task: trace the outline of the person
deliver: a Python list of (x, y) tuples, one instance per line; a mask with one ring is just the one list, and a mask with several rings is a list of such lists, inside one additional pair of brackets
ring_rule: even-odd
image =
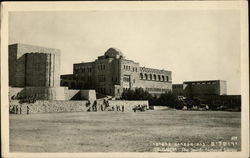
[(103, 105), (101, 103), (101, 111), (103, 111)]
[(90, 104), (90, 100), (88, 100), (88, 102), (86, 104), (87, 107), (89, 107), (91, 103)]
[(17, 104), (16, 107), (16, 114), (19, 114), (19, 109)]
[(19, 106), (20, 110), (19, 111), (21, 115), (22, 113), (22, 106), (21, 105)]
[(112, 106), (112, 111), (114, 111), (114, 106)]
[(122, 105), (122, 112), (124, 112), (124, 105)]
[(118, 112), (119, 108), (118, 110), (118, 105), (116, 105), (116, 109)]
[(29, 106), (27, 106), (27, 114), (29, 114), (29, 110), (30, 112)]
[(17, 114), (17, 109), (15, 104), (13, 108), (14, 108), (14, 114)]
[(93, 107), (93, 111), (97, 111), (97, 101), (95, 100), (92, 107)]

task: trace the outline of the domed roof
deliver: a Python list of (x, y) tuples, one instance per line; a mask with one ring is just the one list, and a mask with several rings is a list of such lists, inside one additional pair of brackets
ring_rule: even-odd
[(109, 48), (105, 53), (104, 55), (107, 57), (114, 57), (114, 58), (118, 56), (121, 57), (123, 57), (123, 54), (119, 49), (115, 48)]

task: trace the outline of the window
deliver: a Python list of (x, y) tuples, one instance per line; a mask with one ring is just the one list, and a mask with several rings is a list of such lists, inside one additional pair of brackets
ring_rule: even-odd
[(145, 79), (148, 80), (148, 76), (149, 75), (145, 74)]
[(158, 80), (161, 81), (161, 77), (162, 76), (158, 75)]
[(130, 76), (128, 75), (124, 75), (123, 77), (123, 81), (126, 82), (130, 82)]
[(167, 75), (166, 77), (166, 81), (168, 82), (169, 81), (169, 77)]
[(152, 80), (152, 74), (149, 75), (149, 80)]
[(156, 75), (154, 73), (153, 78), (155, 81), (156, 79)]
[(91, 76), (88, 76), (88, 81), (91, 81)]
[(99, 75), (98, 78), (98, 82), (105, 82), (105, 76), (103, 75)]
[(143, 79), (143, 75), (144, 74), (140, 73), (140, 79)]
[(165, 81), (165, 77), (163, 75), (162, 77), (162, 81)]
[(124, 69), (126, 69), (126, 66), (124, 64)]

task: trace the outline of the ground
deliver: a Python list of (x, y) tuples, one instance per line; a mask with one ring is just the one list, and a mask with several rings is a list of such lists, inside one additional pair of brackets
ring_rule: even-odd
[[(151, 152), (159, 149), (159, 143), (165, 143), (165, 147), (169, 142), (172, 147), (174, 143), (188, 143), (191, 145), (185, 148), (190, 150), (202, 148), (202, 150), (206, 150), (205, 146), (211, 149), (221, 149), (222, 144), (211, 147), (212, 142), (216, 143), (220, 141), (225, 142), (239, 142), (232, 148), (240, 150), (240, 129), (241, 125), (240, 121), (241, 113), (239, 112), (200, 111), (187, 111), (165, 110), (151, 110), (144, 112), (87, 112), (65, 113), (32, 114), (28, 115), (10, 115), (10, 151), (13, 152), (111, 152)], [(178, 145), (178, 151), (182, 150)]]

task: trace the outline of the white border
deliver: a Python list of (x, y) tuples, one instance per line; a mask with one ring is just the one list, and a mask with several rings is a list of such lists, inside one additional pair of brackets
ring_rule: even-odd
[[(2, 136), (1, 134), (2, 142), (2, 155), (5, 157), (16, 157), (20, 158), (25, 157), (179, 157), (215, 157), (219, 158), (224, 157), (230, 158), (249, 157), (249, 79), (248, 74), (249, 70), (248, 44), (248, 14), (247, 1), (189, 1), (191, 2), (183, 1), (158, 1), (154, 2), (150, 1), (133, 1), (129, 2), (119, 1), (103, 1), (101, 2), (3, 2), (1, 6), (1, 86), (1, 122), (2, 126), (1, 128)], [(241, 121), (242, 129), (242, 152), (229, 152), (183, 153), (9, 153), (9, 118), (8, 95), (8, 13), (11, 11), (87, 11), (94, 10), (92, 11), (100, 10), (104, 11), (117, 10), (191, 10), (231, 10), (233, 9), (240, 10), (241, 16), (241, 79), (242, 105), (242, 123)]]

